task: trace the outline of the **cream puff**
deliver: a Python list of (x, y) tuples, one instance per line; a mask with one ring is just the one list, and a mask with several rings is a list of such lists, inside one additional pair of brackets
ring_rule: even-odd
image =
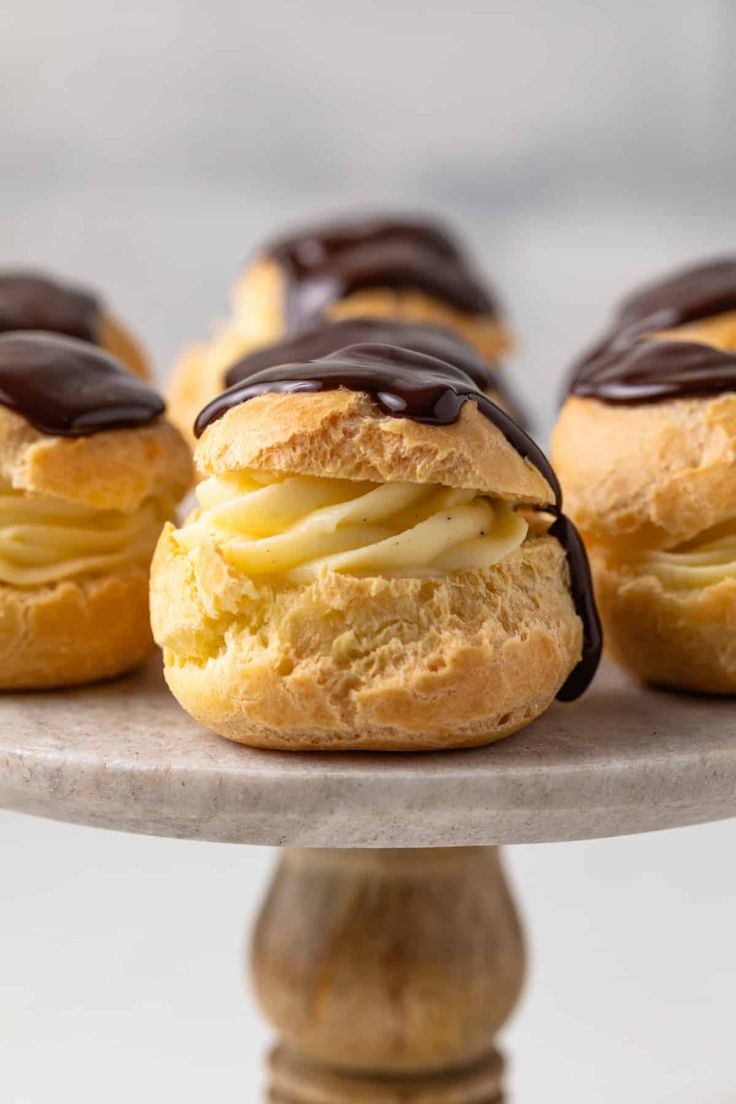
[(459, 333), (491, 361), (508, 348), (509, 336), (499, 317), (496, 300), (473, 268), (449, 229), (441, 222), (420, 218), (368, 218), (362, 217), (308, 227), (272, 241), (243, 275), (235, 291), (235, 313), (248, 320), (252, 332), (262, 344), (277, 340), (319, 316), (335, 320), (356, 317), (381, 317), (433, 323)]
[(112, 316), (100, 299), (88, 290), (39, 273), (20, 270), (0, 270), (0, 333), (24, 330), (50, 332), (93, 343), (118, 359), (134, 374), (146, 379), (150, 377), (150, 370), (145, 356), (139, 344), (128, 330)]
[(412, 350), (372, 344), (352, 346), (308, 362), (264, 368), (214, 399), (198, 417), (199, 507), (181, 528), (165, 527), (152, 564), (151, 603), (154, 637), (163, 649), (166, 680), (177, 700), (199, 721), (226, 737), (252, 746), (297, 750), (418, 750), (482, 745), (514, 732), (542, 713), (555, 696), (569, 701), (584, 691), (596, 668), (601, 642), (583, 546), (561, 509), (558, 483), (546, 458), (524, 431), (456, 366)]
[(41, 688), (83, 683), (119, 674), (140, 662), (152, 649), (148, 610), (148, 572), (152, 552), (162, 528), (192, 480), (189, 449), (175, 428), (163, 418), (164, 404), (156, 393), (100, 349), (82, 340), (23, 330), (0, 335), (0, 688)]
[(568, 507), (588, 546), (607, 645), (615, 659), (643, 682), (712, 693), (734, 693), (736, 684), (736, 260), (725, 259), (684, 270), (631, 296), (622, 306), (604, 340), (577, 365), (553, 439), (553, 459), (565, 490)]
[(188, 431), (199, 409), (222, 390), (225, 371), (233, 362), (258, 349), (293, 336), (318, 322), (371, 318), (428, 324), (447, 329), (472, 345), (481, 357), (492, 363), (511, 346), (496, 298), (472, 267), (452, 235), (442, 223), (420, 218), (353, 218), (309, 227), (274, 240), (264, 248), (244, 273), (235, 287), (232, 317), (210, 343), (186, 351), (175, 370), (170, 397), (172, 416), (181, 429)]

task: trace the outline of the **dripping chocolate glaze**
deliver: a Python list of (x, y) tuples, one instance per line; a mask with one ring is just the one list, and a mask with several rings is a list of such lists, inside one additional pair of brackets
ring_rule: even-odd
[(496, 365), (488, 362), (465, 340), (449, 330), (431, 324), (371, 317), (346, 319), (334, 322), (318, 321), (282, 341), (255, 351), (231, 366), (224, 378), (227, 387), (246, 380), (255, 373), (278, 365), (308, 362), (349, 346), (366, 343), (398, 346), (445, 361), (461, 369), (481, 391), (494, 393), (522, 426), (528, 424), (523, 409), (500, 376)]
[(583, 656), (557, 695), (560, 700), (572, 701), (584, 692), (596, 671), (601, 653), (601, 629), (595, 605), (587, 556), (575, 527), (562, 513), (562, 497), (559, 482), (546, 456), (527, 433), (503, 410), (479, 391), (469, 376), (457, 366), (414, 350), (379, 344), (362, 344), (341, 349), (308, 363), (269, 366), (229, 388), (205, 407), (196, 420), (195, 432), (197, 436), (229, 410), (258, 396), (270, 393), (290, 394), (345, 389), (369, 394), (384, 413), (432, 425), (448, 425), (457, 422), (464, 404), (472, 400), (484, 416), (500, 430), (515, 450), (539, 470), (551, 488), (553, 500), (544, 510), (556, 518), (549, 531), (565, 549), (570, 567), (572, 597), (584, 628)]
[(670, 278), (646, 287), (624, 301), (609, 332), (600, 343), (575, 366), (570, 385), (570, 393), (614, 404), (641, 404), (679, 398), (702, 397), (736, 390), (736, 355), (696, 341), (663, 340), (650, 336), (658, 332), (736, 309), (736, 260), (725, 259), (678, 272)]
[(496, 366), (489, 363), (465, 340), (442, 327), (429, 324), (372, 317), (334, 321), (317, 321), (283, 340), (247, 355), (228, 370), (224, 379), (227, 386), (244, 381), (255, 373), (271, 367), (299, 362), (308, 362), (354, 344), (377, 344), (398, 346), (441, 359), (453, 364), (465, 372), (481, 390), (500, 391)]
[(65, 335), (97, 344), (101, 308), (98, 300), (91, 294), (84, 290), (35, 273), (15, 271), (0, 271), (0, 332), (23, 330), (46, 331)]
[(226, 387), (241, 382), (263, 369), (285, 364), (311, 361), (351, 345), (368, 343), (400, 346), (454, 364), (469, 376), (479, 390), (493, 393), (524, 427), (528, 421), (522, 406), (502, 378), (497, 366), (484, 359), (471, 344), (451, 331), (433, 324), (372, 317), (357, 317), (334, 322), (320, 320), (302, 328), (292, 336), (250, 354), (231, 366), (225, 377)]
[(165, 411), (165, 403), (147, 384), (127, 371), (113, 358), (86, 342), (58, 335), (25, 331), (0, 335), (0, 404), (23, 417), (42, 433), (55, 436), (76, 437), (114, 429), (147, 425)]
[(495, 314), (495, 304), (486, 287), (474, 272), (452, 237), (442, 225), (429, 221), (386, 218), (347, 220), (310, 228), (274, 241), (263, 250), (266, 256), (276, 261), (286, 276), (287, 285), (286, 300), (287, 327), (293, 329), (318, 315), (330, 305), (357, 291), (378, 288), (399, 288), (423, 291), (464, 312), (476, 314)]

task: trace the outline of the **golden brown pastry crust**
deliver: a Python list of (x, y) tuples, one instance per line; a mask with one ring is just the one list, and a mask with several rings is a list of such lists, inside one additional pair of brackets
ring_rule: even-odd
[(455, 425), (433, 426), (383, 413), (368, 395), (342, 389), (318, 393), (262, 395), (233, 408), (206, 429), (197, 448), (197, 465), (205, 475), (223, 475), (249, 469), (383, 482), (416, 482), (471, 489), (492, 494), (509, 501), (548, 505), (555, 496), (540, 472), (521, 457), (498, 429), (470, 402), (466, 402)]
[[(552, 437), (552, 460), (564, 490), (566, 509), (579, 528), (588, 546), (597, 601), (605, 632), (606, 647), (619, 662), (642, 681), (707, 692), (736, 692), (736, 580), (725, 579), (712, 585), (690, 590), (669, 589), (635, 554), (641, 550), (672, 549), (736, 515), (736, 394), (724, 393), (718, 396), (621, 406), (572, 395), (567, 399)], [(731, 312), (656, 335), (662, 338), (704, 342), (728, 350), (736, 340), (736, 314)]]
[(101, 314), (99, 329), (99, 343), (104, 350), (119, 360), (134, 374), (144, 379), (151, 379), (151, 373), (148, 360), (141, 346), (126, 327), (106, 311)]
[(202, 549), (196, 561), (182, 553), (169, 525), (161, 536), (152, 567), (151, 610), (155, 637), (164, 650), (166, 679), (174, 695), (193, 716), (220, 734), (253, 746), (299, 750), (418, 750), (482, 745), (519, 729), (546, 709), (581, 653), (582, 628), (570, 598), (568, 564), (558, 541), (545, 535), (528, 541), (494, 568), (429, 578), (356, 577), (328, 571), (305, 587), (256, 586), (229, 566), (213, 544)]
[[(192, 715), (219, 734), (253, 746), (299, 750), (417, 750), (471, 746), (491, 742), (524, 726), (546, 709), (582, 653), (582, 623), (573, 605), (566, 553), (536, 517), (533, 535), (494, 567), (432, 575), (354, 575), (326, 569), (306, 584), (268, 576), (257, 583), (228, 562), (214, 537), (204, 534), (190, 555), (168, 525), (159, 540), (151, 571), (151, 612), (154, 637), (163, 649), (166, 677), (173, 694)], [(247, 470), (386, 483), (405, 482), (469, 489), (517, 503), (550, 504), (555, 495), (539, 471), (523, 458), (473, 402), (466, 402), (455, 425), (433, 426), (384, 414), (369, 395), (342, 389), (315, 393), (266, 394), (232, 408), (205, 430), (195, 453), (201, 475), (227, 478)]]
[(255, 342), (260, 345), (268, 345), (281, 339), (285, 335), (287, 321), (285, 307), (287, 291), (286, 279), (279, 265), (267, 257), (257, 257), (241, 274), (235, 283), (232, 296), (232, 316), (245, 326)]
[(167, 397), (168, 415), (193, 448), (195, 441), (193, 425), (198, 412), (224, 389), (226, 372), (231, 365), (258, 348), (278, 341), (284, 334), (285, 323), (282, 306), (284, 291), (283, 277), (277, 266), (266, 260), (257, 260), (237, 282), (233, 291), (231, 318), (219, 327), (210, 341), (184, 349), (174, 367)]
[(115, 676), (134, 667), (149, 654), (153, 646), (149, 623), (147, 592), (148, 572), (146, 566), (136, 565), (114, 575), (90, 576), (27, 589), (0, 584), (0, 689), (37, 689), (79, 684)]
[[(82, 576), (47, 585), (20, 588), (0, 583), (0, 689), (62, 686), (110, 677), (135, 666), (152, 650), (148, 605), (148, 566), (133, 563), (127, 568), (104, 574)], [(162, 419), (141, 428), (109, 431), (75, 439), (43, 435), (17, 414), (0, 406), (0, 480), (19, 490), (99, 508), (133, 512), (150, 497), (174, 504), (186, 492), (192, 477), (189, 449), (172, 425)]]
[(170, 419), (193, 448), (195, 443), (193, 424), (196, 412), (204, 406), (212, 394), (212, 387), (216, 388), (221, 377), (220, 369), (213, 373), (213, 379), (210, 378), (207, 368), (207, 345), (202, 344), (185, 348), (180, 354), (172, 372), (171, 380), (167, 394), (167, 409)]
[(605, 627), (606, 646), (613, 658), (643, 682), (712, 693), (736, 693), (736, 579), (727, 578), (716, 584), (693, 590), (670, 590), (654, 575), (619, 562), (601, 549), (591, 548), (590, 553), (599, 611)]
[(736, 394), (723, 394), (714, 398), (679, 400), (635, 406), (618, 406), (572, 395), (566, 402), (552, 437), (552, 460), (564, 489), (566, 509), (590, 543), (622, 543), (627, 547), (671, 547), (696, 535), (736, 513)]
[(673, 329), (658, 332), (657, 337), (664, 340), (678, 340), (708, 344), (724, 351), (736, 351), (736, 311), (727, 311), (722, 313), (677, 326)]
[(199, 410), (222, 389), (224, 373), (227, 367), (212, 361), (207, 345), (196, 345), (183, 350), (173, 370), (172, 378), (167, 397), (167, 408), (169, 416), (174, 424), (193, 448), (196, 442), (193, 430), (194, 421)]
[(129, 511), (135, 510), (146, 498), (155, 497), (178, 501), (192, 483), (192, 463), (188, 448), (175, 428), (163, 418), (141, 428), (113, 430), (82, 437), (66, 438), (44, 435), (17, 414), (0, 405), (0, 479), (10, 484), (13, 488), (97, 507)]
[(361, 317), (387, 318), (426, 323), (443, 327), (459, 335), (476, 348), (485, 359), (492, 362), (512, 348), (512, 339), (504, 326), (495, 316), (465, 314), (422, 292), (398, 289), (376, 289), (354, 293), (330, 306), (325, 312), (326, 318), (336, 321), (346, 318)]
[(167, 399), (167, 410), (169, 418), (193, 448), (196, 442), (193, 430), (194, 422), (199, 411), (225, 388), (225, 375), (229, 367), (250, 353), (255, 347), (253, 339), (243, 334), (235, 327), (226, 327), (210, 343), (189, 347), (183, 351), (174, 369)]
[[(410, 289), (374, 288), (353, 293), (334, 302), (324, 312), (325, 317), (335, 321), (348, 318), (368, 317), (389, 318), (437, 325), (457, 333), (471, 344), (490, 362), (510, 349), (512, 342), (507, 329), (494, 315), (463, 313), (425, 292)], [(286, 328), (286, 308), (287, 284), (278, 263), (267, 257), (260, 257), (245, 271), (236, 285), (234, 296), (235, 313), (248, 323), (248, 327), (256, 340), (264, 345), (283, 338)]]

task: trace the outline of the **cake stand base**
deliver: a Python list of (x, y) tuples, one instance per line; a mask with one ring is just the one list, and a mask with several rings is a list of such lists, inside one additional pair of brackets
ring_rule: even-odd
[(518, 920), (503, 874), (498, 847), (389, 850), (285, 849), (254, 933), (252, 966), (256, 992), (263, 1010), (279, 1032), (280, 1043), (271, 1058), (269, 1102), (275, 1104), (500, 1104), (503, 1063), (492, 1042), (517, 1002), (523, 978), (524, 952)]

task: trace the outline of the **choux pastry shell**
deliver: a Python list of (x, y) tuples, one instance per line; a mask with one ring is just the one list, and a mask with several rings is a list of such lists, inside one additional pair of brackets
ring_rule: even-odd
[(158, 535), (191, 480), (190, 452), (177, 431), (162, 416), (163, 404), (156, 394), (101, 351), (82, 341), (45, 334), (20, 332), (0, 336), (0, 617), (0, 689), (65, 686), (109, 677), (136, 666), (152, 649), (147, 597), (149, 561)]
[[(152, 566), (151, 602), (154, 636), (163, 649), (166, 682), (186, 710), (217, 733), (253, 746), (297, 750), (417, 750), (482, 745), (515, 731), (543, 712), (580, 663), (585, 631), (571, 591), (571, 565), (545, 511), (557, 500), (553, 474), (532, 442), (459, 371), (423, 355), (381, 346), (359, 346), (304, 365), (263, 370), (245, 382), (245, 399), (235, 386), (199, 418), (200, 509), (179, 530), (169, 524), (161, 536)], [(403, 400), (414, 415), (388, 413), (384, 403)], [(436, 405), (434, 415), (415, 414), (425, 400)], [(341, 381), (329, 376), (337, 361)]]
[(678, 273), (630, 298), (623, 306), (607, 338), (579, 366), (553, 436), (552, 457), (564, 488), (568, 510), (587, 543), (608, 649), (619, 663), (644, 682), (713, 693), (736, 692), (736, 347), (736, 262), (716, 262)]

